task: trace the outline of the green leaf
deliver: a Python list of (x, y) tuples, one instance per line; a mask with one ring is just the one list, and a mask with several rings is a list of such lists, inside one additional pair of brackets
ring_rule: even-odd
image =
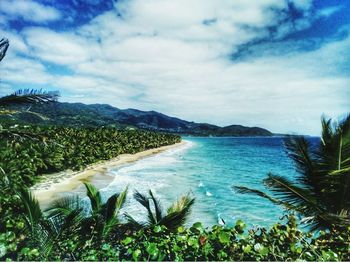
[(159, 250), (156, 245), (155, 243), (148, 243), (146, 250), (148, 254), (152, 256), (152, 257), (156, 257), (158, 254)]
[(130, 244), (133, 240), (133, 238), (129, 237), (125, 238), (122, 242), (125, 246), (126, 245)]
[(133, 251), (132, 256), (135, 261), (136, 261), (140, 260), (138, 259), (141, 254), (141, 250), (137, 249), (138, 250)]
[(239, 233), (243, 233), (244, 231), (244, 227), (245, 229), (246, 225), (242, 220), (237, 220), (235, 227), (235, 228), (238, 232)]
[(219, 241), (224, 244), (230, 243), (230, 235), (225, 232), (220, 232), (219, 235)]
[(187, 240), (188, 244), (188, 245), (196, 247), (197, 246), (199, 246), (198, 241), (198, 239), (194, 237), (191, 237)]
[(249, 245), (245, 245), (247, 246), (243, 246), (243, 252), (245, 253), (249, 253), (251, 251), (252, 247)]
[(156, 233), (158, 233), (162, 231), (162, 227), (158, 225), (154, 227), (153, 231)]
[(179, 232), (177, 233), (183, 233), (185, 230), (183, 226), (179, 226), (181, 227), (178, 227), (177, 231)]
[(266, 247), (262, 247), (264, 248), (260, 249), (259, 253), (263, 256), (265, 256), (269, 253), (269, 249)]
[(193, 224), (192, 227), (199, 229), (203, 228), (202, 223), (201, 222), (197, 222)]

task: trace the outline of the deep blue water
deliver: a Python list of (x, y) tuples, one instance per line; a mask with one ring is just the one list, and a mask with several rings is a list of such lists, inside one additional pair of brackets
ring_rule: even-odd
[(130, 195), (125, 211), (142, 218), (142, 208), (130, 197), (135, 190), (142, 192), (152, 189), (161, 200), (165, 209), (169, 204), (182, 194), (190, 192), (196, 199), (190, 222), (200, 221), (209, 226), (219, 222), (221, 217), (227, 224), (232, 224), (238, 219), (242, 219), (250, 225), (268, 226), (279, 220), (283, 213), (281, 209), (260, 197), (235, 193), (231, 186), (240, 185), (258, 189), (265, 190), (262, 181), (269, 172), (285, 176), (292, 179), (297, 175), (283, 148), (283, 139), (279, 137), (216, 138), (199, 138), (185, 137), (187, 144), (183, 146), (110, 170), (109, 174), (114, 176), (114, 181), (103, 189), (105, 197), (128, 186)]

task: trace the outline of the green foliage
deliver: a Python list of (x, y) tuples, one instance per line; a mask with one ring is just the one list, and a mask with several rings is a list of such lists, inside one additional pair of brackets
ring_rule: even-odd
[[(44, 214), (37, 210), (35, 199), (28, 194), (20, 194), (38, 214), (31, 216), (36, 217), (35, 232), (39, 229), (46, 232), (46, 238), (42, 236), (40, 242), (34, 241), (32, 225), (26, 223), (22, 232), (30, 237), (21, 243), (17, 241), (14, 233), (8, 233), (0, 234), (0, 255), (22, 260), (87, 260), (91, 261), (114, 260), (173, 260), (180, 261), (215, 260), (219, 261), (228, 260), (267, 260), (271, 261), (292, 260), (313, 260), (322, 261), (337, 260), (350, 260), (350, 227), (341, 231), (334, 230), (329, 232), (321, 231), (316, 235), (299, 230), (295, 218), (289, 214), (286, 223), (278, 223), (269, 228), (252, 228), (245, 232), (246, 224), (239, 219), (233, 228), (216, 225), (208, 229), (198, 222), (187, 228), (179, 225), (176, 230), (170, 229), (163, 225), (159, 225), (138, 229), (130, 228), (129, 224), (115, 223), (106, 236), (100, 237), (104, 229), (97, 225), (103, 223), (108, 224), (108, 220), (102, 219), (105, 214), (103, 206), (107, 206), (112, 196), (97, 210), (93, 210), (76, 224), (70, 215), (75, 210), (80, 214), (79, 202), (69, 201), (60, 204), (54, 203), (54, 208), (48, 211), (60, 211)], [(66, 223), (57, 224), (54, 220), (59, 213)], [(24, 215), (25, 217), (34, 212), (27, 210)], [(118, 213), (113, 213), (118, 221)], [(123, 193), (118, 196), (124, 198)], [(42, 243), (44, 239), (46, 243)]]
[[(350, 229), (343, 232), (321, 232), (320, 237), (312, 238), (311, 234), (298, 230), (294, 217), (289, 216), (286, 224), (277, 224), (273, 226), (268, 230), (264, 228), (251, 229), (247, 232), (242, 231), (245, 226), (242, 221), (237, 221), (236, 227), (228, 228), (216, 225), (209, 229), (203, 227), (199, 222), (188, 228), (179, 227), (176, 232), (170, 231), (165, 227), (156, 226), (153, 230), (140, 230), (132, 232), (113, 245), (108, 245), (109, 252), (113, 254), (110, 258), (116, 258), (119, 260), (145, 260), (186, 261), (201, 261), (244, 260), (271, 260), (275, 261), (288, 260), (347, 260), (350, 258), (349, 254), (349, 237)], [(94, 260), (101, 260), (105, 258), (105, 251), (97, 249), (94, 250)], [(331, 249), (328, 244), (332, 243), (334, 247), (341, 237), (343, 244), (335, 249)], [(93, 251), (90, 249), (82, 252), (84, 259)], [(327, 244), (323, 240), (327, 238)]]
[(189, 195), (183, 196), (177, 201), (172, 204), (167, 210), (165, 215), (157, 198), (156, 198), (151, 190), (149, 190), (149, 197), (138, 192), (134, 193), (134, 197), (147, 211), (147, 222), (138, 222), (133, 218), (129, 215), (126, 215), (129, 225), (136, 229), (147, 228), (151, 228), (155, 227), (155, 229), (160, 228), (160, 226), (164, 226), (170, 230), (177, 230), (177, 228), (185, 223), (190, 213), (191, 208), (194, 203), (194, 198), (191, 198)]
[(215, 260), (219, 261), (236, 260), (271, 260), (275, 261), (286, 260), (350, 260), (350, 228), (340, 228), (334, 227), (328, 231), (320, 231), (317, 235), (299, 230), (294, 216), (288, 216), (285, 223), (278, 223), (269, 228), (254, 228), (246, 229), (246, 224), (239, 219), (233, 227), (215, 226), (207, 228), (198, 222), (189, 227), (183, 225), (193, 203), (193, 199), (187, 196), (181, 198), (168, 208), (166, 212), (162, 210), (159, 201), (150, 190), (149, 195), (135, 194), (137, 201), (148, 210), (147, 223), (136, 222), (134, 218), (124, 223), (120, 216), (120, 211), (126, 199), (127, 191), (111, 196), (104, 202), (99, 191), (90, 184), (85, 184), (92, 209), (87, 213), (84, 209), (79, 198), (66, 198), (55, 201), (51, 208), (43, 212), (35, 199), (25, 188), (35, 183), (41, 174), (47, 174), (70, 168), (77, 170), (97, 161), (109, 159), (123, 153), (134, 153), (146, 149), (174, 143), (181, 139), (177, 136), (132, 130), (122, 131), (111, 128), (99, 128), (83, 129), (48, 127), (16, 127), (12, 133), (1, 132), (0, 171), (1, 175), (0, 212), (0, 259), (26, 260), (87, 260), (91, 261), (112, 260), (175, 260), (179, 261), (190, 260)]
[[(0, 131), (0, 233), (2, 237), (9, 233), (9, 237), (15, 234), (15, 238), (8, 237), (5, 244), (7, 257), (31, 260), (35, 259), (36, 249), (40, 253), (50, 247), (45, 246), (45, 241), (51, 245), (56, 240), (47, 238), (49, 232), (54, 232), (50, 235), (56, 236), (62, 232), (47, 231), (48, 227), (62, 226), (66, 222), (55, 218), (45, 227), (38, 226), (40, 212), (33, 207), (38, 206), (30, 195), (25, 195), (24, 189), (31, 186), (40, 179), (42, 174), (49, 174), (69, 169), (80, 170), (90, 164), (113, 158), (125, 153), (133, 154), (144, 150), (172, 144), (180, 142), (181, 138), (174, 135), (136, 130), (118, 130), (114, 128), (77, 128), (21, 126), (11, 127), (6, 125)], [(100, 213), (104, 212), (104, 216), (108, 222), (101, 234), (104, 235), (113, 229), (116, 222), (112, 217), (120, 208), (125, 200), (126, 192), (123, 192), (120, 196), (114, 195)], [(66, 209), (66, 216), (79, 221), (80, 212), (74, 212), (75, 205), (71, 210)], [(31, 243), (32, 249), (25, 249), (21, 254), (20, 250), (25, 243)], [(62, 250), (71, 248), (71, 244), (66, 243), (62, 246)], [(1, 244), (0, 252), (4, 251)], [(38, 259), (45, 259), (41, 255)]]
[(285, 177), (271, 174), (263, 181), (265, 186), (273, 193), (273, 198), (261, 191), (240, 186), (234, 188), (241, 193), (247, 193), (257, 195), (265, 198), (276, 204), (281, 205), (286, 209), (295, 211), (303, 217), (303, 221), (311, 226), (313, 230), (326, 228), (331, 230), (341, 227), (345, 228), (350, 226), (350, 115), (342, 121), (336, 124), (332, 125), (331, 120), (322, 119), (322, 137), (317, 145), (313, 146), (309, 140), (304, 137), (290, 137), (286, 139), (285, 144), (288, 155), (292, 160), (299, 175), (296, 182), (292, 181)]

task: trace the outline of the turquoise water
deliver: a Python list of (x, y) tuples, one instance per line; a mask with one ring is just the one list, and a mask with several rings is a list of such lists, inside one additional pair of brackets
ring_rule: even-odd
[(228, 224), (233, 224), (235, 220), (242, 219), (251, 225), (269, 226), (283, 216), (282, 210), (266, 200), (256, 196), (236, 194), (232, 189), (232, 185), (240, 185), (263, 190), (262, 181), (268, 172), (286, 176), (292, 178), (296, 175), (291, 162), (284, 152), (282, 138), (277, 137), (219, 138), (191, 138), (185, 137), (186, 144), (168, 151), (138, 161), (134, 163), (121, 166), (110, 170), (108, 174), (114, 177), (114, 181), (102, 189), (104, 197), (106, 197), (129, 186), (129, 197), (124, 210), (140, 218), (144, 215), (143, 209), (132, 198), (132, 193), (136, 190), (144, 193), (151, 188), (162, 201), (164, 209), (180, 195), (190, 192), (196, 199), (192, 214), (189, 223), (201, 221), (208, 226), (218, 223), (222, 219)]

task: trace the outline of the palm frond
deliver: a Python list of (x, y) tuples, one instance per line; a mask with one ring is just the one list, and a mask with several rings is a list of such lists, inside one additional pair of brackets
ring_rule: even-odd
[(241, 186), (233, 186), (234, 191), (241, 194), (249, 194), (259, 196), (264, 198), (272, 202), (272, 203), (285, 206), (286, 205), (288, 205), (289, 204), (282, 201), (272, 197), (265, 193), (261, 191), (256, 189), (252, 189), (247, 187)]
[(81, 203), (81, 199), (77, 196), (67, 196), (54, 201), (48, 208), (44, 211), (46, 216), (50, 222), (49, 227), (50, 225), (51, 229), (55, 231), (57, 236), (64, 233), (71, 229), (79, 227), (84, 218), (84, 209)]
[(25, 189), (21, 189), (19, 193), (19, 197), (24, 207), (26, 219), (27, 227), (32, 230), (43, 219), (43, 214), (40, 207), (39, 203), (37, 200), (29, 190), (24, 188)]
[(137, 202), (138, 202), (147, 209), (147, 214), (149, 222), (149, 224), (156, 224), (157, 222), (157, 221), (151, 209), (150, 205), (149, 198), (142, 194), (137, 191), (134, 193), (134, 197)]
[(45, 208), (44, 212), (49, 219), (58, 216), (65, 216), (69, 215), (72, 211), (78, 209), (82, 209), (81, 202), (81, 200), (79, 196), (67, 196), (53, 201), (51, 205), (46, 209)]
[[(127, 219), (129, 226), (135, 229), (146, 228), (151, 228), (157, 225), (162, 225), (166, 226), (170, 230), (178, 229), (177, 228), (185, 223), (190, 213), (192, 205), (194, 204), (195, 199), (187, 195), (182, 197), (167, 209), (167, 213), (164, 217), (159, 201), (156, 198), (151, 190), (149, 190), (150, 199), (140, 193), (136, 191), (134, 195), (135, 199), (147, 209), (148, 213), (148, 223), (142, 223), (135, 220), (131, 215), (125, 214), (125, 218)], [(154, 206), (154, 214), (152, 211), (150, 204), (150, 200), (151, 199)]]
[(343, 135), (345, 137), (347, 137), (347, 139), (350, 139), (350, 114), (342, 120), (339, 124), (339, 127), (338, 125), (337, 131)]
[(327, 119), (323, 116), (321, 120), (322, 130), (322, 137), (321, 135), (322, 142), (324, 145), (329, 143), (329, 142), (332, 138), (334, 136), (334, 132), (331, 125), (331, 119)]
[(2, 61), (2, 60), (5, 56), (9, 46), (9, 42), (8, 39), (3, 38), (3, 39), (0, 40), (0, 61)]
[(68, 234), (73, 234), (78, 231), (83, 222), (85, 218), (84, 219), (83, 209), (80, 207), (76, 208), (71, 209), (67, 208), (65, 212), (50, 218), (48, 221), (49, 222), (46, 228), (48, 228), (47, 232), (49, 232), (41, 251), (42, 255), (44, 255), (45, 259), (49, 258), (52, 251), (55, 247), (58, 248), (57, 244), (60, 238), (64, 237)]
[(106, 204), (103, 205), (105, 210), (105, 214), (104, 214), (106, 221), (109, 221), (114, 218), (116, 211), (117, 207), (117, 203), (119, 196), (119, 194), (114, 194), (110, 197), (109, 197), (106, 203)]
[(161, 220), (163, 216), (162, 213), (162, 209), (159, 201), (158, 201), (153, 194), (154, 193), (150, 190), (149, 189), (149, 194), (152, 200), (154, 207), (155, 211), (155, 215), (156, 221), (160, 221)]
[(84, 183), (85, 186), (87, 191), (87, 195), (89, 199), (91, 204), (92, 212), (97, 212), (101, 209), (102, 205), (102, 200), (101, 195), (99, 191), (96, 187), (89, 183)]
[(284, 143), (288, 157), (292, 159), (296, 167), (297, 172), (300, 174), (297, 179), (300, 182), (310, 187), (317, 188), (317, 180), (315, 168), (315, 163), (316, 157), (311, 150), (311, 146), (309, 141), (305, 137), (301, 137), (289, 136), (284, 141)]
[(133, 230), (138, 230), (145, 227), (146, 225), (145, 223), (139, 222), (132, 217), (132, 216), (128, 214), (124, 214), (124, 216), (127, 222), (125, 226), (128, 228), (135, 229)]
[(322, 213), (325, 212), (318, 204), (317, 200), (313, 194), (311, 190), (303, 188), (293, 183), (286, 178), (281, 176), (269, 174), (267, 178), (264, 181), (264, 183), (273, 193), (280, 201), (288, 203), (292, 208), (293, 206), (297, 212), (312, 214), (316, 212)]
[(322, 143), (320, 146), (319, 154), (320, 162), (320, 166), (322, 169), (324, 174), (327, 174), (328, 172), (341, 169), (345, 159), (350, 156), (350, 115), (334, 127), (331, 127), (331, 119), (326, 120), (324, 117), (322, 120)]
[(312, 230), (324, 228), (341, 227), (349, 225), (350, 203), (350, 114), (342, 121), (336, 123), (329, 119), (322, 117), (322, 133), (321, 140), (317, 146), (312, 143), (307, 138), (301, 137), (288, 137), (285, 141), (285, 145), (288, 155), (293, 161), (299, 174), (295, 183), (283, 177), (270, 174), (264, 181), (265, 186), (272, 191), (273, 197), (270, 196), (258, 190), (241, 187), (233, 187), (241, 193), (245, 193), (254, 194), (268, 199), (276, 204), (281, 204), (287, 208), (294, 210), (304, 217), (302, 221), (306, 222), (310, 225)]
[(167, 229), (171, 231), (175, 230), (179, 227), (186, 223), (191, 211), (191, 209), (195, 201), (195, 199), (190, 197), (189, 195), (184, 195), (186, 196), (182, 196), (179, 200), (175, 202), (169, 207), (167, 211), (167, 215), (162, 218), (159, 222), (160, 225), (164, 225)]
[(24, 90), (19, 90), (10, 95), (6, 96), (0, 98), (0, 106), (4, 106), (15, 105), (33, 103), (41, 103), (56, 102), (60, 94), (56, 91), (46, 92), (41, 89), (37, 90), (33, 89), (22, 89)]
[[(53, 231), (50, 230), (51, 228), (45, 219), (40, 207), (39, 203), (29, 190), (25, 188), (20, 190), (18, 195), (24, 208), (24, 219), (26, 227), (25, 228), (27, 231), (29, 237), (29, 241), (28, 245), (36, 248), (43, 252), (45, 251), (46, 245), (48, 241), (49, 237)], [(41, 254), (43, 258), (45, 257)]]
[(119, 196), (117, 200), (116, 207), (117, 207), (117, 211), (118, 213), (125, 203), (128, 191), (128, 187), (126, 187), (126, 188), (123, 192), (119, 194)]
[[(327, 188), (325, 196), (327, 201), (328, 210), (333, 213), (338, 213), (344, 209), (350, 210), (350, 143), (350, 114), (347, 117), (332, 129), (332, 136), (328, 136), (328, 140), (322, 139), (324, 140), (320, 148), (320, 165), (324, 174), (325, 178), (324, 184)], [(330, 127), (331, 118), (327, 122)]]
[(188, 194), (181, 197), (176, 201), (167, 209), (167, 213), (180, 212), (185, 209), (189, 209), (194, 203), (195, 199), (190, 197), (190, 195)]

